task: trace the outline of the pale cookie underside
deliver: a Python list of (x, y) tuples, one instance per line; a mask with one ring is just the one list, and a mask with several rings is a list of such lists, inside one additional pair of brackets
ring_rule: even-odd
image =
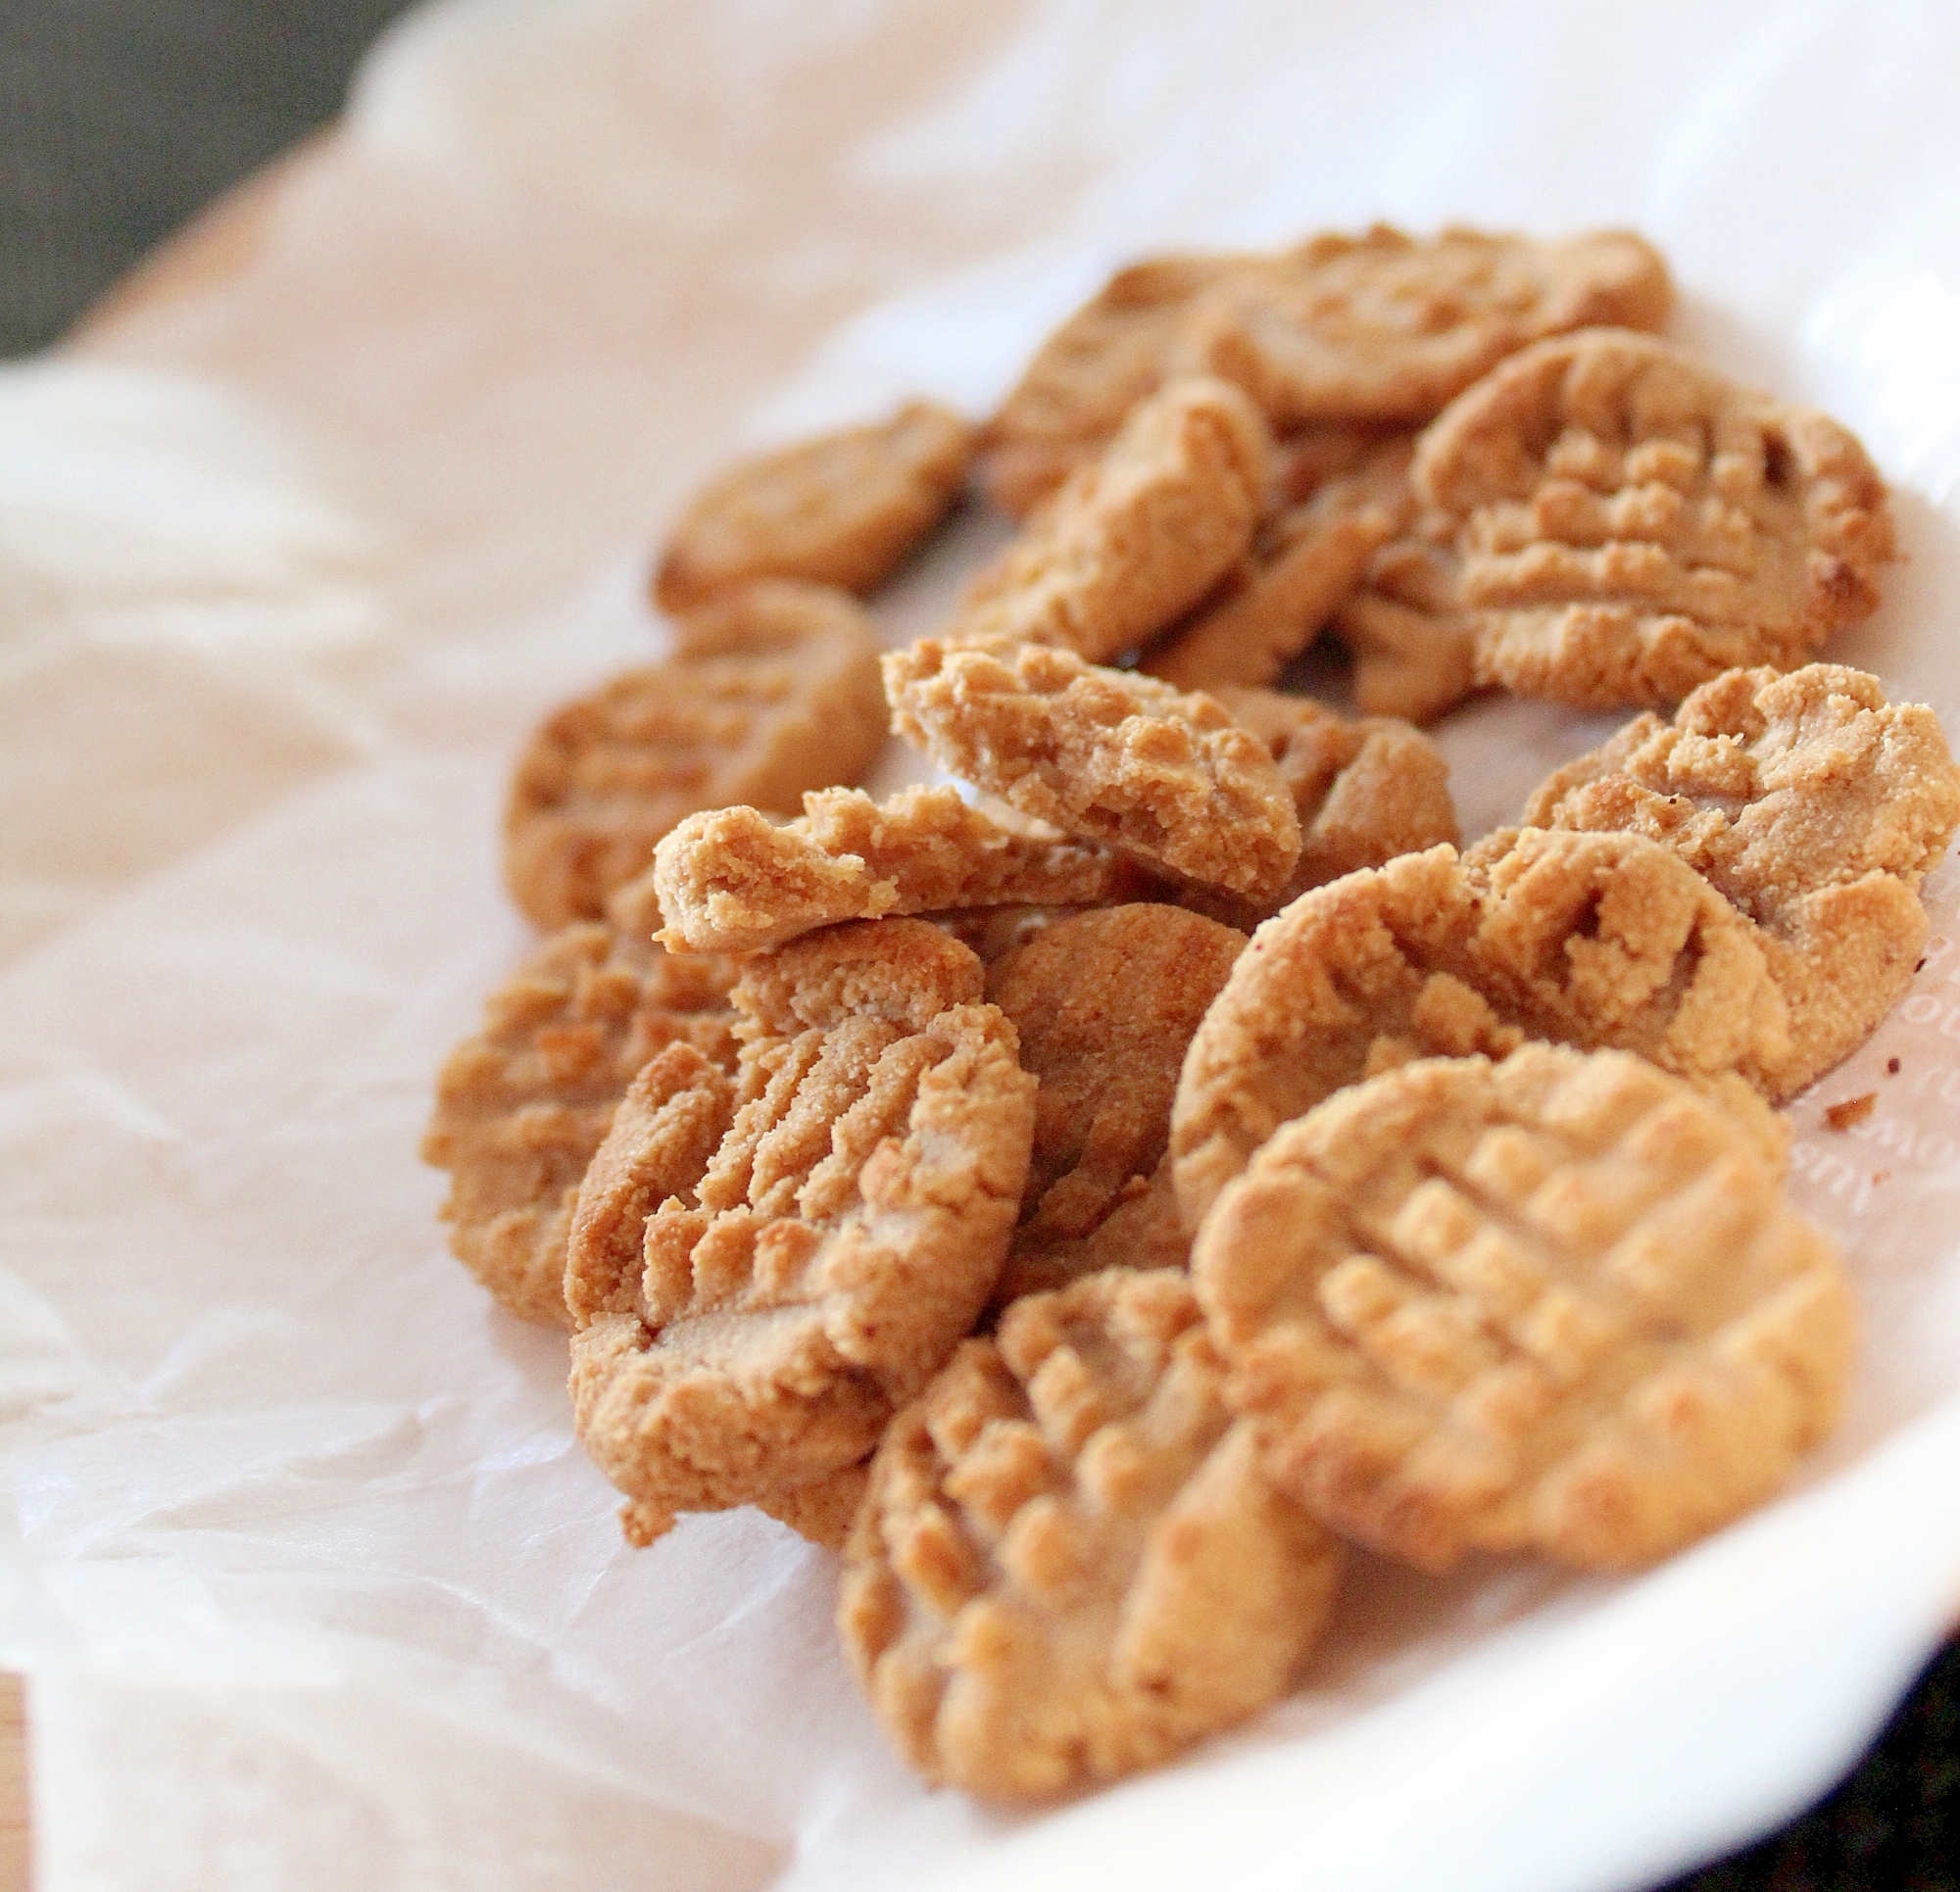
[(647, 871), (658, 840), (690, 812), (740, 802), (790, 811), (805, 791), (853, 781), (868, 766), (883, 744), (885, 714), (872, 626), (860, 608), (841, 591), (774, 582), (752, 587), (704, 607), (677, 626), (678, 651), (666, 660), (624, 673), (548, 718), (518, 762), (506, 818), (506, 880), (519, 906), (542, 926), (599, 915), (609, 896)]
[(900, 1751), (926, 1775), (1005, 1801), (1043, 1798), (1151, 1767), (1202, 1735), (1245, 1719), (1285, 1692), (1324, 1619), (1341, 1568), (1334, 1541), (1264, 1484), (1247, 1434), (1231, 1426), (1219, 1369), (1188, 1284), (1180, 1275), (1113, 1272), (1016, 1304), (994, 1340), (967, 1341), (921, 1398), (897, 1418), (874, 1463), (871, 1489), (847, 1547), (839, 1625), (861, 1684)]
[(667, 1043), (679, 1041), (732, 1070), (736, 1049), (725, 995), (735, 970), (718, 957), (677, 962), (645, 942), (599, 924), (577, 924), (555, 935), (488, 998), (483, 1029), (453, 1050), (438, 1076), (436, 1104), (421, 1146), (424, 1160), (451, 1172), (451, 1192), (442, 1212), (454, 1252), (509, 1312), (527, 1320), (568, 1327), (564, 1286), (567, 1235), (579, 1182), (634, 1074)]
[(1641, 837), (1527, 831), (1494, 837), (1462, 859), (1445, 846), (1312, 890), (1259, 929), (1191, 1043), (1173, 1112), (1172, 1149), (1179, 1205), (1187, 1228), (1195, 1231), (1221, 1189), (1281, 1125), (1381, 1067), (1427, 1054), (1504, 1056), (1527, 1038), (1630, 1049), (1698, 1081), (1737, 1073), (1769, 1093), (1788, 1052), (1787, 1014), (1750, 926), (1672, 852)]
[(895, 729), (949, 772), (999, 796), (1021, 812), (1069, 834), (1128, 852), (1186, 879), (1258, 898), (1284, 886), (1298, 856), (1299, 822), (1268, 751), (1206, 697), (1180, 693), (1155, 680), (1090, 664), (1070, 652), (1029, 645), (970, 648), (925, 639), (884, 659)]
[(656, 602), (666, 611), (685, 610), (736, 586), (769, 578), (798, 579), (862, 594), (874, 588), (932, 528), (960, 492), (973, 451), (975, 432), (959, 415), (934, 403), (909, 403), (887, 422), (833, 433), (743, 462), (706, 486), (678, 520), (662, 553), (655, 583)]
[(819, 927), (855, 920), (974, 906), (1101, 904), (1140, 879), (1136, 869), (1121, 855), (1059, 837), (1045, 839), (1011, 830), (963, 800), (956, 789), (945, 785), (907, 789), (880, 804), (858, 791), (832, 790), (805, 795), (803, 817), (780, 827), (754, 808), (734, 807), (691, 815), (662, 840), (656, 850), (655, 883), (664, 923), (662, 942), (675, 951), (749, 951), (774, 946)]
[(1856, 1310), (1833, 1245), (1789, 1209), (1746, 1135), (1703, 1096), (1631, 1056), (1532, 1044), (1494, 1067), (1483, 1059), (1420, 1061), (1342, 1093), (1278, 1134), (1220, 1198), (1198, 1240), (1193, 1270), (1215, 1334), (1235, 1362), (1231, 1400), (1251, 1417), (1267, 1475), (1335, 1529), (1382, 1552), (1441, 1570), (1469, 1550), (1533, 1547), (1592, 1569), (1638, 1567), (1682, 1546), (1771, 1494), (1837, 1421), (1856, 1350)]
[(1865, 618), (1878, 603), (1877, 572), (1895, 551), (1884, 485), (1854, 437), (1825, 416), (1741, 388), (1650, 336), (1593, 329), (1544, 343), (1509, 361), (1458, 400), (1425, 434), (1412, 473), (1418, 496), (1453, 525), (1455, 606), (1473, 623), (1477, 680), (1584, 706), (1673, 703), (1722, 670), (1752, 662), (1791, 668), (1828, 636)]

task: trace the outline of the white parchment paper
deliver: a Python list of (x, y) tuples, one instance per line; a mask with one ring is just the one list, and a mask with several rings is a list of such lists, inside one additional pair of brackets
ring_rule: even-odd
[[(1869, 1350), (1846, 1426), (1784, 1500), (1637, 1581), (1579, 1579), (1509, 1562), (1438, 1583), (1365, 1564), (1300, 1694), (1182, 1765), (1045, 1816), (1004, 1816), (918, 1786), (888, 1754), (832, 1642), (833, 1563), (752, 1512), (691, 1520), (648, 1552), (622, 1547), (610, 1491), (570, 1439), (562, 1340), (497, 1314), (441, 1245), (441, 1180), (415, 1160), (437, 1064), (528, 940), (498, 888), (494, 835), (511, 756), (547, 706), (662, 644), (639, 594), (652, 537), (692, 487), (730, 453), (932, 391), (982, 411), (1045, 328), (1116, 264), (1160, 247), (1265, 243), (1375, 219), (1561, 231), (1627, 222), (1664, 247), (1685, 292), (1675, 331), (1734, 373), (1828, 408), (1857, 429), (1894, 484), (1906, 557), (1874, 622), (1832, 651), (1960, 722), (1960, 14), (1926, 4), (1174, 6), (1163, 0), (468, 3), (417, 15), (369, 63), (345, 128), (234, 218), (222, 241), (54, 358), (0, 376), (0, 1660), (29, 1672), (40, 1888), (854, 1887), (1235, 1884), (1565, 1892), (1647, 1885), (1788, 1815), (1855, 1755), (1960, 1603), (1960, 873), (1928, 883), (1936, 938), (1912, 995), (1871, 1044), (1795, 1105), (1794, 1194), (1843, 1239), (1864, 1293)], [(1607, 727), (1538, 704), (1485, 703), (1444, 732), (1469, 834), (1508, 818), (1541, 773)], [(931, 625), (994, 528), (969, 521), (878, 605), (895, 641)], [(1824, 1128), (1822, 1106), (1872, 1090), (1879, 1109), (1849, 1134)]]

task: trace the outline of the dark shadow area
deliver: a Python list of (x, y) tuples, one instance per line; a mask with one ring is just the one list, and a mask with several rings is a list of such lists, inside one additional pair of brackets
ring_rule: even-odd
[(1953, 1892), (1960, 1884), (1960, 1641), (1949, 1642), (1924, 1673), (1872, 1750), (1849, 1776), (1813, 1810), (1787, 1827), (1728, 1859), (1675, 1881), (1663, 1892)]
[(9, 0), (0, 7), (0, 355), (16, 355), (47, 344), (147, 251), (214, 196), (336, 114), (357, 59), (406, 0)]

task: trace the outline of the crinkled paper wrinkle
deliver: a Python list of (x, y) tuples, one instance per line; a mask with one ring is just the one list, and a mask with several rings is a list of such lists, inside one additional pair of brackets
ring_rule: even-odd
[[(1786, 1500), (1636, 1582), (1575, 1583), (1530, 1565), (1351, 1584), (1302, 1691), (1250, 1730), (1064, 1811), (1011, 1819), (918, 1786), (886, 1749), (834, 1646), (832, 1563), (752, 1511), (693, 1519), (644, 1553), (622, 1546), (612, 1493), (571, 1440), (564, 1339), (502, 1317), (441, 1244), (441, 1179), (415, 1160), (439, 1062), (532, 942), (499, 891), (495, 832), (512, 756), (547, 709), (665, 648), (642, 598), (652, 546), (697, 485), (736, 452), (934, 394), (982, 414), (1047, 329), (1117, 265), (1156, 251), (1277, 243), (1329, 226), (1639, 227), (1670, 257), (1686, 292), (1675, 333), (1726, 370), (1846, 420), (1894, 483), (1906, 552), (1874, 620), (1825, 651), (1955, 718), (1960, 554), (1960, 18), (1942, 6), (1721, 5), (1583, 16), (1547, 0), (1470, 13), (1435, 0), (1373, 9), (870, 0), (851, 9), (459, 0), (405, 22), (361, 79), (350, 123), (55, 357), (0, 375), (0, 1657), (33, 1671), (39, 1888), (837, 1887), (1293, 1881), (1305, 1831), (1319, 1886), (1558, 1892), (1656, 1882), (1790, 1813), (1848, 1763), (1960, 1603), (1960, 877), (1949, 862), (1926, 884), (1935, 937), (1911, 993), (1873, 1041), (1794, 1106), (1793, 1191), (1844, 1243), (1866, 1306), (1869, 1359), (1845, 1426)], [(1467, 840), (1508, 821), (1550, 767), (1595, 745), (1616, 720), (1489, 698), (1441, 730)], [(888, 643), (941, 631), (991, 528), (968, 519), (877, 602)], [(1869, 1092), (1873, 1114), (1833, 1133), (1824, 1106)]]

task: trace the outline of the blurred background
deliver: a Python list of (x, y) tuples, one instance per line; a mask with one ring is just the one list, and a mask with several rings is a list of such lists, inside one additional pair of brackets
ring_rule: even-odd
[[(0, 0), (0, 357), (17, 357), (46, 346), (147, 253), (221, 191), (328, 121), (339, 109), (356, 63), (408, 0)], [(1678, 1882), (1682, 1892), (1782, 1892), (1845, 1887), (1937, 1892), (1960, 1885), (1960, 1644), (1949, 1644), (1855, 1774), (1809, 1817), (1744, 1853)]]
[(0, 356), (17, 356), (46, 345), (156, 243), (187, 220), (206, 201), (329, 119), (338, 109), (358, 57), (409, 0), (0, 0)]

